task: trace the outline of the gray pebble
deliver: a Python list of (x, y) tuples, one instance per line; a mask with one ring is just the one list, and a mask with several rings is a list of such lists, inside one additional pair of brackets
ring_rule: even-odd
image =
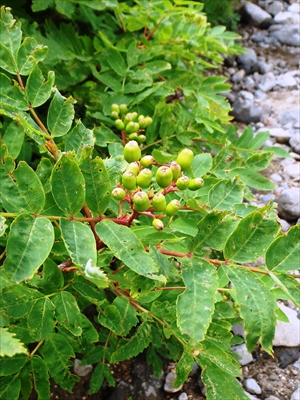
[(168, 373), (165, 379), (164, 390), (168, 393), (175, 393), (181, 390), (183, 385), (181, 385), (175, 389), (173, 385), (176, 378), (176, 374), (174, 371), (170, 371), (172, 372)]
[(244, 386), (246, 390), (250, 393), (255, 394), (261, 394), (261, 389), (259, 385), (257, 383), (253, 378), (247, 378), (244, 382)]
[(236, 353), (242, 358), (237, 361), (243, 366), (248, 364), (254, 360), (251, 354), (248, 352), (245, 344), (241, 344), (241, 345), (232, 346), (232, 350)]
[(279, 215), (288, 221), (298, 219), (300, 216), (300, 189), (295, 187), (291, 187), (293, 188), (289, 188), (282, 190), (281, 194), (276, 198), (276, 202), (278, 203), (279, 207)]

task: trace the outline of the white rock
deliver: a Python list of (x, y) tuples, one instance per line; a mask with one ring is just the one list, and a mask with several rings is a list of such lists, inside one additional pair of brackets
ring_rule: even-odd
[(299, 369), (300, 369), (300, 358), (292, 365), (295, 367)]
[(284, 111), (283, 111), (279, 113), (279, 120), (280, 124), (285, 125), (289, 123), (296, 124), (294, 123), (299, 123), (300, 119), (299, 106), (297, 106)]
[(276, 84), (282, 87), (287, 88), (297, 87), (297, 82), (296, 80), (291, 73), (287, 72), (287, 73), (280, 75), (276, 80)]
[(259, 84), (258, 83), (258, 88), (263, 91), (265, 92), (269, 91), (275, 86), (277, 81), (273, 73), (274, 72), (267, 72), (267, 73), (263, 75)]
[(296, 13), (294, 13), (286, 11), (287, 12), (279, 12), (273, 19), (275, 23), (280, 24), (298, 24), (299, 22), (299, 15)]
[(300, 154), (300, 133), (299, 133), (292, 134), (292, 137), (290, 139), (289, 143), (292, 148), (296, 153)]
[[(279, 25), (277, 30), (273, 30), (269, 29), (271, 35), (278, 39), (282, 44), (286, 44), (290, 46), (299, 47), (300, 45), (300, 33), (299, 24), (295, 24), (291, 25), (285, 25), (281, 26)], [(276, 25), (274, 25), (270, 27), (276, 27)]]
[(284, 232), (288, 232), (288, 230), (289, 230), (291, 226), (288, 222), (283, 219), (278, 218), (278, 220), (281, 225), (282, 231)]
[(272, 395), (267, 398), (264, 400), (281, 400), (277, 397)]
[(282, 180), (282, 178), (279, 174), (275, 173), (271, 175), (270, 174), (270, 178), (273, 182), (280, 183)]
[(182, 392), (178, 398), (178, 400), (188, 400), (188, 397), (186, 393), (184, 391), (183, 394)]
[(274, 16), (280, 12), (283, 11), (284, 7), (282, 3), (283, 2), (278, 1), (274, 1), (268, 6), (267, 10), (270, 14)]
[(239, 364), (243, 366), (248, 364), (254, 360), (251, 354), (248, 352), (245, 344), (241, 344), (241, 345), (232, 346), (232, 348), (230, 348), (242, 358), (238, 360)]
[(278, 143), (284, 143), (288, 142), (291, 137), (292, 136), (290, 132), (281, 128), (269, 128), (270, 136), (275, 138)]
[(288, 175), (289, 177), (293, 179), (300, 178), (300, 166), (299, 162), (297, 163), (291, 164), (285, 167), (284, 169), (284, 173)]
[(259, 400), (257, 397), (245, 391), (244, 390), (245, 395), (251, 400)]
[(294, 3), (290, 5), (287, 10), (289, 12), (296, 13), (300, 13), (300, 4), (298, 3)]
[(176, 378), (176, 373), (173, 371), (171, 371), (171, 372), (167, 374), (165, 381), (164, 387), (164, 391), (165, 391), (168, 393), (175, 393), (181, 390), (183, 386), (184, 385), (180, 385), (177, 389), (176, 387), (175, 389), (173, 385)]
[(249, 392), (255, 394), (261, 394), (261, 389), (259, 385), (257, 383), (253, 378), (247, 378), (249, 379), (245, 379), (244, 384), (245, 389)]
[(293, 393), (290, 399), (291, 400), (299, 400), (300, 398), (300, 384), (298, 387)]
[(282, 190), (281, 194), (276, 198), (276, 202), (278, 203), (279, 207), (279, 213), (281, 217), (289, 221), (291, 220), (295, 220), (299, 218), (300, 218), (300, 189), (295, 187), (291, 187), (293, 188), (287, 188)]
[(74, 362), (74, 370), (75, 374), (81, 377), (85, 376), (93, 370), (93, 366), (92, 365), (88, 365), (82, 366), (80, 364), (81, 360), (77, 359), (75, 359)]
[(244, 6), (244, 11), (248, 16), (250, 18), (253, 25), (259, 25), (264, 21), (271, 18), (271, 15), (258, 6), (252, 3), (248, 2), (246, 2)]
[[(289, 323), (278, 321), (276, 327), (275, 332), (275, 336), (273, 342), (273, 346), (278, 346), (295, 347), (300, 345), (300, 321), (297, 317), (297, 312), (286, 306), (280, 303), (278, 305), (281, 310), (285, 313), (289, 320)], [(296, 269), (299, 266), (295, 266)]]

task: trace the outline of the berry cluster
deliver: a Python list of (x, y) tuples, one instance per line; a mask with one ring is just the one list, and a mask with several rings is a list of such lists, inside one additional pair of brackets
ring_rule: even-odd
[[(191, 166), (194, 155), (191, 149), (185, 148), (180, 152), (175, 160), (165, 165), (158, 164), (154, 159), (152, 155), (146, 155), (142, 157), (139, 141), (135, 137), (131, 139), (133, 133), (129, 133), (129, 140), (124, 147), (124, 158), (128, 164), (125, 172), (122, 174), (121, 181), (117, 187), (113, 189), (112, 194), (115, 199), (121, 202), (126, 201), (136, 213), (145, 213), (153, 218), (152, 224), (155, 229), (161, 230), (165, 227), (160, 218), (171, 217), (177, 214), (181, 207), (180, 201), (176, 199), (171, 200), (167, 202), (166, 195), (169, 193), (188, 189), (194, 191), (200, 189), (204, 181), (200, 178), (190, 178), (183, 173)], [(129, 113), (124, 116), (123, 120), (117, 118), (114, 123), (122, 126), (128, 134), (129, 128), (135, 124), (134, 119), (138, 119), (136, 135), (143, 136), (138, 134), (141, 125), (144, 126), (144, 120), (153, 121), (150, 117), (137, 116), (137, 113)], [(126, 106), (113, 104), (112, 109), (112, 114), (118, 117), (122, 109), (124, 114), (127, 110)], [(133, 120), (126, 124), (128, 114)]]
[(115, 120), (115, 127), (119, 130), (125, 132), (128, 136), (129, 140), (135, 140), (140, 144), (146, 141), (146, 137), (143, 133), (146, 128), (152, 123), (152, 118), (148, 116), (140, 115), (139, 116), (137, 112), (127, 113), (127, 107), (125, 103), (120, 105), (116, 104), (112, 104), (111, 107), (111, 115), (110, 113), (111, 118)]

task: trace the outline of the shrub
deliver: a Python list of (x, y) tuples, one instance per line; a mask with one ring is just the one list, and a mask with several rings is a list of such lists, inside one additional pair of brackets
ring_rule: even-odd
[[(1, 210), (0, 214), (1, 276), (1, 307), (0, 395), (2, 399), (28, 398), (33, 386), (41, 400), (50, 397), (49, 377), (69, 392), (79, 378), (71, 372), (72, 360), (77, 354), (83, 364), (95, 364), (89, 391), (96, 394), (105, 379), (112, 387), (115, 382), (108, 365), (133, 357), (144, 350), (155, 374), (160, 375), (163, 357), (176, 361), (176, 386), (185, 381), (195, 361), (199, 364), (208, 399), (246, 399), (236, 377), (240, 377), (240, 367), (230, 346), (242, 340), (231, 333), (231, 325), (242, 321), (245, 326), (247, 347), (250, 352), (258, 343), (271, 354), (276, 318), (285, 319), (277, 306), (276, 299), (290, 299), (297, 304), (298, 282), (288, 271), (294, 269), (299, 251), (299, 225), (292, 228), (287, 235), (281, 233), (274, 204), (259, 208), (244, 202), (253, 198), (251, 189), (272, 190), (273, 184), (258, 173), (269, 164), (274, 154), (286, 156), (284, 151), (276, 147), (258, 150), (268, 137), (267, 131), (254, 135), (250, 126), (237, 138), (235, 127), (230, 126), (229, 103), (219, 94), (229, 89), (223, 77), (205, 75), (206, 69), (220, 66), (222, 55), (239, 52), (234, 42), (237, 36), (219, 27), (211, 28), (197, 3), (190, 1), (138, 2), (96, 1), (68, 3), (57, 1), (31, 2), (35, 13), (50, 5), (49, 18), (43, 25), (22, 18), (23, 25), (14, 19), (9, 8), (1, 7), (0, 82), (1, 145), (0, 150)], [(182, 173), (174, 163), (180, 153), (185, 175), (192, 182), (191, 189), (178, 190), (176, 183)], [(135, 166), (130, 166), (124, 158), (124, 145), (133, 140), (139, 143), (140, 152), (133, 148)], [(156, 172), (162, 165), (171, 170), (173, 175), (167, 186), (156, 184)], [(147, 168), (152, 172), (151, 182), (142, 188), (137, 183), (137, 176)], [(127, 133), (122, 124), (134, 121), (140, 125), (135, 132)], [(265, 256), (265, 264), (255, 268), (249, 263)], [(123, 178), (126, 169), (133, 178), (133, 185)], [(88, 306), (93, 306), (94, 317), (89, 319), (86, 312)], [(84, 25), (92, 28), (89, 37), (82, 34)], [(75, 113), (82, 118), (74, 121)]]

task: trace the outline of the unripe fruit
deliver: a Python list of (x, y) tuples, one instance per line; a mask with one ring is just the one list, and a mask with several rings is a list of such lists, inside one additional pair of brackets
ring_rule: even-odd
[(181, 173), (181, 168), (179, 164), (177, 162), (173, 161), (172, 161), (170, 165), (171, 171), (172, 169), (173, 176), (173, 180), (174, 180), (178, 179)]
[(126, 114), (124, 118), (123, 119), (123, 120), (126, 126), (130, 121), (131, 123), (133, 119), (132, 118), (132, 113), (127, 113), (129, 114)]
[(134, 209), (137, 211), (141, 212), (146, 211), (150, 206), (150, 202), (147, 193), (141, 191), (134, 194), (133, 199)]
[(127, 124), (125, 129), (126, 133), (130, 134), (138, 131), (139, 129), (139, 124), (131, 121)]
[(146, 127), (152, 124), (153, 121), (151, 117), (147, 116), (146, 118), (145, 116), (146, 126)]
[(127, 166), (126, 171), (131, 171), (136, 177), (139, 171), (139, 164), (137, 162), (133, 162), (131, 163)]
[(164, 225), (162, 221), (159, 219), (155, 218), (154, 220), (153, 218), (152, 225), (155, 229), (159, 231), (164, 229)]
[(131, 190), (135, 188), (136, 186), (136, 178), (132, 171), (125, 171), (122, 176), (122, 183), (123, 187), (129, 190)]
[(142, 134), (141, 134), (137, 136), (137, 139), (136, 139), (139, 144), (144, 143), (146, 140), (146, 136)]
[(180, 202), (178, 200), (174, 199), (175, 200), (171, 200), (166, 207), (166, 209), (165, 211), (167, 216), (173, 216), (177, 214), (180, 208)]
[(140, 163), (143, 167), (147, 167), (153, 163), (154, 161), (154, 159), (152, 155), (147, 155), (145, 156), (140, 159)]
[(186, 176), (182, 176), (178, 178), (176, 182), (176, 185), (179, 190), (184, 190), (188, 188), (189, 186), (190, 179)]
[(120, 110), (119, 105), (115, 103), (111, 105), (111, 112), (117, 112), (119, 115)]
[(169, 167), (165, 166), (161, 166), (163, 167), (159, 167), (156, 173), (156, 181), (159, 186), (163, 188), (165, 188), (170, 185), (170, 184), (173, 180), (173, 176), (172, 171)]
[(121, 115), (124, 115), (127, 111), (127, 105), (125, 104), (121, 104), (119, 107), (119, 111)]
[(119, 200), (119, 201), (124, 199), (126, 195), (126, 193), (124, 189), (122, 188), (116, 187), (118, 188), (114, 188), (112, 192), (112, 196), (117, 200)]
[(140, 128), (145, 129), (147, 126), (147, 122), (145, 118), (140, 118), (142, 119), (138, 119), (138, 122), (140, 126)]
[(176, 162), (180, 165), (182, 170), (187, 170), (185, 169), (189, 168), (192, 163), (194, 155), (191, 149), (185, 148), (179, 154), (176, 160)]
[(116, 119), (114, 123), (115, 127), (119, 130), (124, 130), (125, 126), (124, 122), (120, 119)]
[(153, 196), (152, 201), (152, 205), (154, 209), (158, 212), (161, 212), (165, 210), (166, 206), (166, 200), (165, 196), (161, 193), (157, 193)]
[(143, 188), (145, 188), (149, 186), (151, 182), (152, 178), (152, 173), (150, 169), (146, 168), (145, 168), (141, 170), (137, 177), (137, 185)]
[(138, 115), (138, 113), (137, 112), (133, 112), (132, 115), (132, 120), (135, 121), (137, 119)]
[(141, 157), (141, 151), (136, 141), (132, 140), (127, 143), (124, 148), (124, 157), (126, 161), (130, 163), (134, 161), (139, 161), (139, 160)]
[(137, 141), (138, 136), (139, 136), (137, 132), (134, 132), (132, 133), (128, 136), (130, 140), (134, 140)]
[(112, 119), (116, 120), (119, 119), (119, 115), (116, 111), (112, 111), (110, 115)]
[(193, 178), (195, 179), (191, 179), (189, 183), (188, 188), (189, 189), (193, 191), (200, 189), (203, 185), (204, 182), (202, 178)]
[(143, 115), (139, 115), (138, 117), (138, 121), (142, 120), (146, 117)]

